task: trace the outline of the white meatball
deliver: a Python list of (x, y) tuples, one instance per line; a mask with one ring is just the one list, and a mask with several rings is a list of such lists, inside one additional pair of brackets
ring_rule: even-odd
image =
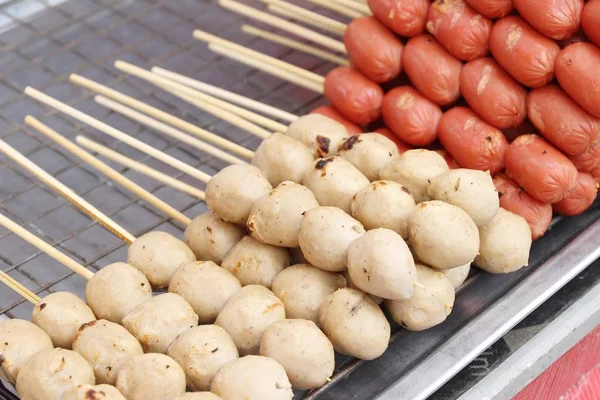
[(407, 237), (407, 220), (408, 216), (416, 204), (413, 198), (405, 187), (393, 181), (376, 181), (359, 191), (352, 200), (351, 209), (352, 216), (362, 223), (365, 229), (387, 228), (399, 233), (405, 240)]
[(497, 274), (513, 272), (528, 265), (530, 249), (532, 243), (530, 227), (524, 218), (501, 208), (495, 218), (490, 223), (479, 229), (479, 235), (481, 243), (479, 250), (479, 254), (475, 260), (475, 265), (488, 272)]
[(150, 283), (144, 274), (134, 267), (125, 263), (117, 262), (104, 267), (89, 280), (86, 287), (85, 294), (87, 303), (99, 319), (105, 319), (117, 323), (121, 323), (122, 319), (135, 307), (152, 297), (152, 291)]
[(113, 385), (116, 383), (117, 374), (123, 365), (130, 359), (143, 353), (142, 347), (136, 338), (132, 335), (122, 326), (106, 320), (98, 320), (82, 325), (73, 340), (73, 349), (87, 360), (93, 368), (97, 383), (105, 383)]
[(346, 280), (342, 275), (335, 273), (323, 271), (308, 264), (299, 264), (287, 268), (278, 274), (273, 281), (272, 290), (277, 297), (284, 303), (286, 316), (291, 319), (303, 319), (312, 321), (318, 324), (318, 319), (320, 307), (329, 295), (338, 289), (346, 286)]
[(179, 396), (172, 400), (222, 400), (222, 398), (210, 392), (195, 392), (191, 393), (186, 393)]
[(398, 148), (394, 142), (386, 137), (378, 133), (363, 133), (365, 134), (356, 135), (349, 137), (339, 148), (338, 155), (351, 163), (357, 168), (371, 181), (377, 180), (379, 176), (379, 170), (388, 164), (394, 157), (399, 155)]
[(184, 242), (165, 232), (154, 231), (145, 234), (137, 238), (129, 247), (127, 255), (127, 262), (142, 272), (148, 279), (153, 288), (163, 288), (168, 286), (171, 278), (181, 265), (187, 262), (195, 261), (194, 253), (190, 249)]
[(261, 285), (270, 288), (273, 280), (277, 274), (290, 265), (290, 256), (288, 251), (284, 248), (262, 243), (250, 236), (246, 236), (235, 246), (225, 258), (221, 266), (235, 276), (243, 286), (250, 285)]
[(238, 359), (227, 364), (220, 369), (214, 379), (211, 386), (211, 391), (225, 400), (244, 399), (277, 400), (291, 400), (293, 397), (293, 392), (284, 368), (275, 360), (266, 357), (249, 355)]
[(303, 390), (319, 388), (324, 385), (334, 372), (335, 364), (335, 355), (333, 347), (326, 335), (321, 331), (313, 321), (301, 319), (287, 319), (273, 324), (266, 329), (261, 338), (260, 355), (274, 359), (283, 366), (289, 378), (293, 388)]
[(68, 292), (56, 292), (45, 297), (35, 306), (32, 315), (32, 322), (45, 331), (51, 338), (54, 346), (66, 349), (71, 349), (73, 339), (79, 328), (82, 324), (97, 320), (91, 309), (80, 298), (73, 294)]
[(320, 205), (337, 207), (348, 213), (351, 213), (351, 205), (353, 196), (371, 182), (355, 167), (349, 162), (339, 157), (331, 157), (317, 160), (313, 167), (306, 176), (303, 184), (312, 191)]
[(234, 164), (223, 169), (211, 178), (207, 185), (205, 193), (205, 200), (207, 205), (218, 216), (222, 219), (233, 223), (242, 224), (246, 222), (252, 207), (257, 200), (271, 191), (272, 187), (265, 175), (259, 168), (246, 164)]
[(22, 400), (60, 400), (64, 392), (82, 384), (96, 384), (92, 368), (84, 358), (74, 351), (56, 348), (42, 351), (31, 357), (22, 367), (17, 378), (16, 390)]
[(476, 170), (462, 169), (454, 169), (437, 176), (431, 180), (431, 184), (428, 189), (428, 194), (432, 199), (443, 201), (461, 208), (468, 213), (478, 227), (482, 227), (491, 221), (499, 210), (499, 197), (490, 173)]
[(120, 393), (118, 389), (113, 386), (105, 384), (95, 385), (83, 384), (65, 392), (61, 398), (61, 400), (126, 400), (124, 396)]
[(355, 285), (364, 292), (386, 299), (403, 300), (410, 298), (414, 292), (416, 277), (415, 264), (411, 253), (407, 245), (398, 233), (388, 229), (381, 228), (369, 231), (354, 241), (350, 246), (348, 253), (348, 271)]
[(419, 260), (428, 265), (438, 269), (451, 269), (472, 262), (479, 251), (479, 233), (475, 224), (465, 211), (458, 207), (439, 201), (429, 201), (418, 204), (408, 217), (408, 227), (409, 241)]
[(394, 301), (386, 300), (385, 304), (393, 318), (397, 323), (412, 331), (419, 331), (431, 328), (443, 322), (452, 310), (455, 298), (455, 291), (450, 281), (440, 272), (423, 265), (417, 264), (417, 274), (419, 282), (422, 286), (417, 287), (414, 294), (410, 299), (401, 301)]
[(139, 305), (123, 319), (122, 324), (132, 335), (136, 337), (142, 346), (145, 352), (152, 353), (166, 353), (168, 346), (178, 337), (186, 331), (198, 325), (198, 316), (194, 313), (193, 309), (181, 296), (171, 293), (166, 293), (154, 297), (146, 302)]
[(20, 369), (31, 357), (39, 352), (53, 348), (52, 342), (49, 336), (40, 328), (34, 324), (28, 321), (17, 319), (12, 319), (0, 322), (0, 378), (1, 378), (13, 384), (15, 383)]
[(226, 255), (246, 234), (245, 230), (242, 226), (227, 222), (218, 217), (215, 213), (209, 211), (193, 219), (184, 232), (184, 241), (195, 255), (197, 260), (202, 261), (211, 261), (217, 264), (221, 264)]
[(332, 207), (319, 207), (305, 213), (300, 227), (299, 242), (303, 254), (312, 265), (327, 271), (340, 272), (346, 269), (347, 263), (347, 253), (351, 243), (365, 232), (362, 224), (338, 208)]
[(433, 178), (449, 170), (448, 166), (443, 157), (434, 151), (422, 149), (405, 151), (402, 155), (396, 157), (379, 171), (379, 178), (383, 180), (388, 180), (396, 182), (407, 188), (414, 199), (418, 203), (429, 200), (427, 190)]
[(290, 181), (298, 183), (302, 182), (307, 172), (311, 169), (314, 162), (314, 158), (313, 154), (304, 144), (297, 140), (280, 133), (276, 133), (263, 140), (254, 155), (252, 164), (262, 170), (265, 174), (268, 180), (274, 187), (285, 181)]
[(155, 354), (153, 353), (140, 355), (133, 358), (123, 366), (117, 377), (117, 387), (128, 400), (161, 400), (172, 399), (186, 392), (186, 381), (183, 369), (171, 358), (163, 354)]
[(309, 114), (301, 117), (291, 123), (285, 133), (286, 135), (299, 141), (308, 147), (315, 157), (327, 157), (335, 154), (340, 144), (350, 136), (345, 127), (337, 121), (319, 114)]
[(202, 391), (209, 390), (211, 382), (219, 369), (225, 364), (230, 361), (238, 358), (238, 352), (232, 339), (223, 328), (215, 325), (203, 325), (189, 330), (180, 336), (170, 347), (167, 354), (174, 359), (183, 369), (186, 374), (187, 386), (194, 391)]
[(285, 311), (283, 303), (268, 289), (262, 286), (254, 285), (250, 285), (241, 289), (231, 297), (217, 317), (215, 324), (223, 328), (231, 337), (236, 345), (240, 355), (258, 354), (261, 336), (266, 328), (274, 322), (285, 319)]
[(319, 319), (320, 325), (327, 336), (331, 341), (336, 351), (364, 360), (374, 359), (382, 355), (388, 347), (391, 331), (390, 325), (381, 309), (370, 296), (358, 290), (347, 288), (342, 288), (331, 294), (321, 307)]
[(440, 272), (446, 276), (446, 277), (451, 283), (454, 289), (458, 289), (466, 280), (469, 274), (471, 266), (471, 263), (468, 263), (462, 266), (450, 269), (440, 270)]
[[(347, 287), (353, 289), (360, 290), (352, 280), (348, 272), (348, 270), (347, 270), (342, 273), (343, 275), (346, 279), (347, 283)], [(369, 295), (376, 303), (377, 304), (381, 304), (383, 301), (383, 299), (377, 296), (370, 294)]]
[(285, 181), (255, 203), (253, 207), (246, 225), (250, 235), (262, 242), (273, 246), (290, 247), (298, 247), (298, 235), (301, 221), (305, 212), (319, 206), (314, 194), (306, 187), (289, 181)]
[(184, 298), (192, 307), (199, 318), (201, 324), (214, 322), (214, 321), (228, 299), (242, 287), (237, 278), (229, 272), (210, 261), (207, 262), (193, 262), (184, 264), (174, 275), (169, 286), (169, 292), (177, 294)]

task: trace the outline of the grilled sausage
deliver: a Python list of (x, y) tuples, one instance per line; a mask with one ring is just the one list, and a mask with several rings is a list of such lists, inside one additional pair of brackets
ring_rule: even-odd
[(415, 0), (407, 1), (385, 0), (367, 0), (368, 4), (375, 17), (388, 28), (400, 36), (411, 37), (424, 33), (427, 11), (430, 5), (429, 0)]
[(536, 30), (546, 36), (556, 40), (564, 39), (572, 36), (579, 30), (582, 11), (584, 4), (584, 0), (563, 0), (559, 1), (551, 0), (513, 0), (513, 5), (523, 18), (529, 22)]
[(481, 14), (487, 17), (494, 19), (501, 18), (509, 14), (513, 9), (513, 5), (511, 0), (465, 0), (472, 8)]
[(488, 171), (493, 175), (504, 169), (504, 155), (509, 144), (502, 132), (481, 119), (471, 110), (465, 107), (456, 107), (443, 114), (438, 127), (438, 133), (440, 141), (444, 147), (460, 165), (466, 168)]
[(598, 185), (596, 181), (592, 175), (587, 173), (579, 173), (577, 186), (573, 192), (561, 201), (552, 205), (554, 211), (567, 216), (573, 216), (581, 214), (590, 207), (595, 200), (597, 195)]
[(536, 31), (519, 16), (508, 16), (496, 22), (491, 30), (490, 41), (490, 51), (495, 59), (509, 74), (523, 85), (535, 88), (544, 86), (554, 78), (554, 62), (560, 50), (559, 45), (554, 41), (545, 37)]
[(467, 63), (462, 69), (460, 76), (460, 85), (463, 96), (471, 108), (488, 123), (500, 129), (510, 128), (521, 124), (526, 116), (526, 90), (514, 80), (491, 58), (482, 58)]
[(413, 38), (409, 40), (404, 49), (402, 57), (402, 66), (414, 86), (428, 99), (441, 106), (449, 105), (455, 101), (460, 97), (460, 91), (459, 86), (462, 63), (448, 52), (430, 35), (425, 34)]
[(435, 0), (428, 10), (426, 26), (427, 30), (455, 57), (461, 60), (467, 61), (485, 56), (489, 51), (488, 45), (492, 22), (489, 18), (485, 17), (474, 10), (463, 0)]
[(535, 198), (543, 202), (552, 203), (558, 202), (569, 195), (575, 188), (577, 184), (577, 171), (572, 162), (557, 149), (537, 135), (523, 135), (512, 142), (505, 154), (506, 174)]
[(588, 38), (594, 43), (598, 46), (600, 46), (600, 0), (589, 0), (583, 9), (583, 12), (581, 20), (581, 25), (583, 30)]
[(382, 108), (382, 116), (387, 126), (403, 141), (414, 146), (427, 146), (436, 140), (438, 123), (442, 115), (442, 112), (439, 106), (429, 100), (412, 87), (408, 86), (400, 86), (389, 91), (384, 97)]

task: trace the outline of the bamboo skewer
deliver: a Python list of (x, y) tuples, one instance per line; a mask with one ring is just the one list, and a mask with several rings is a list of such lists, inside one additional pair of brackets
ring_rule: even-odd
[(141, 141), (84, 113), (53, 98), (31, 87), (27, 87), (24, 92), (31, 97), (51, 107), (95, 128), (145, 153), (206, 183), (210, 180), (211, 176)]
[(292, 122), (298, 118), (298, 116), (238, 94), (217, 87), (188, 77), (160, 67), (155, 66), (150, 70), (155, 74), (203, 92), (241, 106), (270, 116), (274, 118)]
[(275, 12), (285, 11), (283, 14), (302, 21), (338, 34), (343, 34), (347, 26), (346, 24), (325, 16), (282, 0), (262, 0), (267, 3), (269, 9)]
[(175, 90), (164, 87), (160, 84), (158, 84), (162, 89), (205, 111), (218, 118), (240, 127), (250, 133), (262, 139), (272, 136), (270, 132), (255, 124), (229, 111), (201, 100), (197, 99)]
[(171, 92), (180, 92), (189, 97), (200, 100), (200, 101), (219, 108), (224, 109), (245, 119), (273, 130), (281, 129), (283, 125), (277, 122), (263, 116), (219, 99), (196, 90), (189, 87), (165, 78), (126, 62), (117, 60), (114, 64), (116, 68), (124, 72), (142, 79)]
[(338, 52), (347, 53), (346, 49), (343, 42), (331, 38), (327, 36), (313, 31), (302, 26), (251, 7), (245, 5), (232, 0), (219, 0), (219, 4), (223, 7), (237, 13), (264, 23), (288, 32)]
[(4, 141), (0, 139), (0, 151), (44, 183), (60, 194), (87, 214), (93, 215), (98, 222), (108, 230), (129, 244), (136, 240), (134, 236), (87, 201), (78, 195), (65, 185), (31, 161)]
[(350, 62), (346, 59), (319, 49), (313, 46), (307, 45), (301, 42), (257, 28), (247, 25), (243, 25), (241, 29), (245, 33), (262, 38), (262, 39), (276, 43), (314, 56), (341, 66), (349, 66)]
[(145, 165), (97, 143), (83, 136), (76, 136), (76, 142), (82, 146), (111, 160), (154, 179), (169, 186), (188, 194), (199, 199), (204, 200), (205, 196), (204, 192), (190, 185), (169, 176), (155, 169)]
[(4, 283), (4, 284), (12, 289), (17, 293), (21, 295), (24, 299), (35, 305), (41, 300), (40, 297), (28, 289), (13, 278), (11, 277), (3, 271), (0, 271), (0, 281)]
[(207, 43), (221, 46), (229, 49), (236, 53), (240, 53), (270, 64), (289, 73), (292, 73), (302, 77), (309, 81), (320, 84), (324, 83), (325, 78), (319, 75), (278, 59), (248, 48), (238, 44), (197, 29), (193, 32), (194, 38)]
[(300, 76), (288, 72), (272, 66), (266, 63), (243, 54), (238, 53), (220, 45), (210, 44), (209, 48), (214, 52), (243, 63), (247, 65), (260, 70), (269, 74), (290, 82), (323, 95), (323, 86), (324, 85), (309, 81)]
[(232, 164), (239, 163), (246, 163), (246, 162), (215, 147), (199, 140), (179, 130), (136, 111), (119, 103), (97, 94), (94, 99), (99, 104), (103, 105), (111, 110), (127, 117), (148, 127), (177, 139), (193, 147), (224, 161)]
[(132, 181), (70, 141), (60, 134), (38, 120), (31, 116), (27, 116), (25, 119), (26, 124), (48, 137), (83, 161), (97, 169), (105, 175), (130, 191), (142, 199), (163, 212), (174, 220), (186, 226), (191, 222), (191, 219)]
[(368, 5), (352, 0), (332, 0), (333, 2), (349, 8), (358, 12), (364, 15), (372, 15), (372, 13)]
[(94, 274), (83, 266), (30, 232), (19, 225), (2, 214), (0, 214), (0, 224), (30, 244), (81, 276), (89, 280)]
[(364, 15), (354, 9), (350, 9), (338, 3), (334, 2), (330, 0), (307, 0), (310, 2), (324, 8), (328, 9), (337, 13), (344, 16), (351, 18), (358, 18)]
[(239, 145), (226, 140), (219, 136), (205, 130), (199, 127), (140, 101), (89, 79), (73, 73), (70, 77), (71, 82), (112, 99), (139, 111), (197, 137), (212, 143), (220, 147), (249, 159), (253, 158), (253, 152)]

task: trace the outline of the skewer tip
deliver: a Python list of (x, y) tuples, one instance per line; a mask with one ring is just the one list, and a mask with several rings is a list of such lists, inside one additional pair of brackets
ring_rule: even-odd
[(416, 280), (414, 284), (417, 288), (418, 287), (422, 289), (424, 289), (427, 287), (417, 281)]

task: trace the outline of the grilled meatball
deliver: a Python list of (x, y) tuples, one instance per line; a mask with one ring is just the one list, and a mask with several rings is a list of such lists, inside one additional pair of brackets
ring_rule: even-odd
[(200, 215), (192, 220), (184, 232), (184, 241), (195, 255), (197, 260), (202, 261), (211, 261), (217, 264), (221, 264), (226, 255), (246, 234), (243, 227), (223, 220), (217, 216), (214, 212), (209, 211)]
[(371, 181), (377, 180), (379, 176), (379, 170), (388, 164), (392, 158), (399, 155), (398, 148), (394, 142), (386, 137), (378, 133), (367, 133), (353, 136), (345, 140), (339, 148), (338, 155), (351, 163), (357, 168)]
[(349, 135), (345, 127), (337, 121), (322, 115), (316, 114), (309, 114), (303, 116), (292, 122), (285, 133), (286, 135), (303, 143), (312, 153), (316, 157), (327, 157), (335, 154), (338, 148), (343, 141), (349, 137)]
[(118, 375), (116, 387), (128, 400), (161, 400), (172, 399), (186, 392), (186, 381), (184, 371), (174, 360), (165, 354), (142, 354), (129, 360), (121, 369)]

